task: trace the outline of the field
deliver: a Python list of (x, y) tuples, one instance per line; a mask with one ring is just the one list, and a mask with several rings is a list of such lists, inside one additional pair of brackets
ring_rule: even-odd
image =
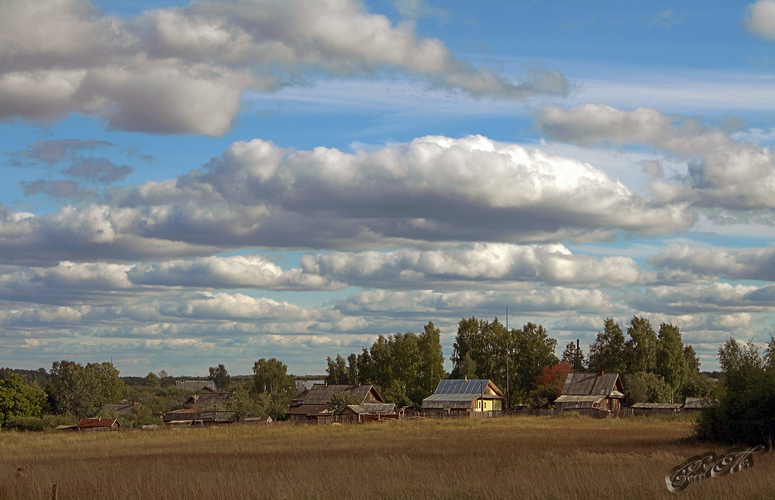
[[(692, 429), (691, 419), (637, 418), (604, 420), (554, 417), (509, 417), (496, 419), (420, 420), (351, 426), (235, 426), (223, 428), (91, 433), (0, 433), (0, 499), (51, 499), (52, 483), (58, 483), (59, 499), (218, 499), (482, 498), (645, 499), (772, 498), (775, 487), (775, 453), (755, 458), (754, 468), (692, 484), (684, 491), (671, 495), (665, 485), (665, 474), (688, 458), (711, 450), (722, 454), (726, 448), (686, 440)], [(19, 466), (26, 470), (26, 478), (14, 477)]]

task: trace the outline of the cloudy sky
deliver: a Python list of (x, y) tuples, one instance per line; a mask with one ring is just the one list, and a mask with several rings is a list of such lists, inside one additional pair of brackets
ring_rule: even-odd
[(640, 1), (367, 0), (5, 0), (0, 3), (0, 339), (0, 366), (35, 369), (60, 359), (88, 362), (112, 360), (125, 376), (163, 369), (172, 374), (201, 374), (221, 362), (234, 374), (248, 374), (259, 357), (278, 357), (296, 374), (324, 373), (326, 356), (358, 352), (381, 334), (420, 330), (430, 320), (440, 327), (447, 357), (460, 318), (508, 318), (512, 328), (530, 322), (543, 324), (562, 346), (575, 339), (588, 346), (609, 316), (624, 324), (634, 315), (679, 325), (685, 342), (695, 345), (705, 370), (717, 369), (716, 350), (730, 335), (763, 343), (775, 329), (775, 24), (775, 0), (692, 2)]

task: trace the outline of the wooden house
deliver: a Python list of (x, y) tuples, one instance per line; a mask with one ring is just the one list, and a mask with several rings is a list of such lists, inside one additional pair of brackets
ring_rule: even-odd
[(200, 394), (193, 395), (187, 400), (187, 404), (192, 405), (197, 409), (201, 411), (208, 410), (222, 410), (225, 404), (231, 400), (233, 396), (233, 394), (229, 392), (211, 392), (207, 391)]
[(290, 421), (294, 423), (334, 423), (334, 414), (327, 407), (333, 395), (338, 392), (348, 392), (357, 396), (361, 403), (384, 403), (384, 401), (373, 386), (364, 384), (365, 385), (314, 385), (298, 404), (290, 408), (288, 414)]
[(554, 403), (557, 409), (563, 411), (577, 411), (583, 414), (599, 417), (611, 415), (619, 416), (622, 400), (624, 399), (623, 386), (618, 374), (600, 372), (598, 373), (569, 373), (564, 384), (561, 396), (556, 399)]
[(79, 421), (76, 427), (79, 431), (96, 431), (115, 430), (119, 430), (121, 425), (117, 418), (84, 418)]
[(503, 402), (505, 398), (500, 389), (491, 381), (487, 379), (475, 379), (441, 380), (434, 393), (422, 401), (423, 414), (430, 417), (452, 416), (492, 415), (492, 412), (501, 411)]

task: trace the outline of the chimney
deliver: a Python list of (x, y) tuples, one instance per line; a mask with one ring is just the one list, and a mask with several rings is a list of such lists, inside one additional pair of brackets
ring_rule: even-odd
[(600, 376), (604, 375), (604, 371), (600, 371), (599, 374)]

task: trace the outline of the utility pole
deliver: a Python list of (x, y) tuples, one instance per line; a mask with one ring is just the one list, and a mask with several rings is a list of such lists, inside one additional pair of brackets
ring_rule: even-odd
[(508, 305), (506, 308), (506, 331), (507, 335), (506, 339), (507, 343), (506, 350), (506, 366), (507, 370), (506, 379), (506, 410), (510, 410), (509, 389), (509, 368), (510, 346), (510, 337), (508, 311)]

